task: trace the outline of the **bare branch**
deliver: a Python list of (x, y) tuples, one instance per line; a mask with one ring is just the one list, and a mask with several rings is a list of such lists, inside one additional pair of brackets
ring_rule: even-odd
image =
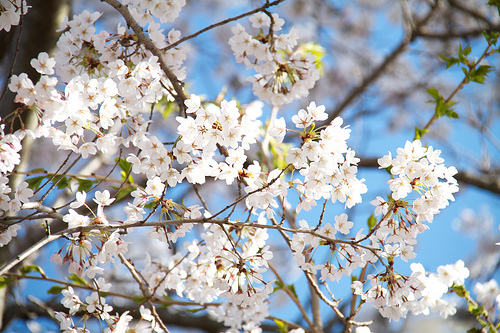
[(215, 28), (229, 23), (262, 11), (268, 8), (279, 4), (285, 0), (277, 0), (272, 2), (267, 2), (263, 6), (231, 18), (226, 19), (219, 22), (206, 27), (202, 29), (197, 32), (190, 35), (184, 37), (160, 50), (166, 51), (171, 49), (186, 41), (196, 37), (201, 34), (205, 32)]
[(340, 115), (348, 105), (349, 105), (358, 97), (375, 81), (383, 74), (388, 66), (405, 50), (407, 46), (419, 36), (419, 31), (428, 21), (432, 16), (437, 7), (433, 6), (425, 16), (425, 17), (419, 20), (415, 24), (415, 28), (410, 35), (407, 35), (393, 51), (385, 58), (383, 62), (366, 77), (362, 81), (358, 86), (351, 90), (351, 92), (337, 106), (330, 114), (328, 118), (324, 123), (327, 124)]

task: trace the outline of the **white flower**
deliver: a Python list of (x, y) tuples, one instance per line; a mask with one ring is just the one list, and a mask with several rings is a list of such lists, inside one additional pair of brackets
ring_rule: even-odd
[(201, 107), (201, 104), (200, 97), (196, 95), (192, 94), (191, 93), (190, 99), (185, 100), (185, 102), (184, 103), (187, 108), (186, 112), (189, 113), (194, 113), (198, 111)]
[(252, 27), (258, 29), (262, 27), (269, 27), (271, 23), (269, 16), (262, 12), (259, 12), (249, 17), (250, 22), (252, 22)]
[(104, 190), (103, 192), (100, 191), (96, 191), (94, 200), (98, 205), (103, 206), (109, 206), (114, 200), (115, 202), (115, 198), (110, 198), (110, 194), (108, 190)]
[(316, 106), (315, 102), (311, 102), (307, 108), (307, 110), (313, 121), (323, 121), (327, 119), (328, 115), (325, 111), (326, 109), (324, 105)]
[(86, 191), (76, 192), (76, 202), (72, 202), (70, 205), (71, 208), (76, 209), (80, 207), (85, 204), (86, 200)]
[(273, 120), (273, 121), (271, 129), (269, 131), (269, 135), (275, 137), (277, 142), (280, 143), (282, 142), (287, 131), (285, 119), (283, 117), (276, 119)]
[(354, 224), (353, 222), (347, 221), (348, 217), (347, 214), (344, 213), (338, 216), (335, 216), (335, 222), (336, 220), (335, 227), (336, 229), (343, 234), (347, 235), (350, 231)]
[(68, 313), (73, 314), (79, 310), (81, 303), (80, 299), (79, 298), (74, 292), (73, 288), (70, 286), (66, 289), (61, 291), (64, 297), (61, 301), (61, 304), (70, 310)]
[(90, 155), (94, 155), (97, 153), (96, 144), (92, 142), (86, 142), (81, 145), (79, 149), (79, 153), (83, 156), (81, 157), (85, 159)]
[(55, 58), (50, 58), (48, 54), (45, 52), (40, 52), (37, 59), (32, 59), (30, 63), (33, 68), (38, 72), (43, 75), (50, 75), (54, 74), (54, 70), (53, 68), (57, 62), (53, 59)]
[(154, 178), (147, 181), (147, 186), (145, 190), (146, 193), (154, 197), (160, 197), (162, 194), (165, 187), (165, 186), (161, 180), (160, 177), (154, 177)]
[(109, 316), (108, 312), (112, 310), (112, 307), (106, 303), (104, 298), (99, 296), (98, 292), (93, 292), (90, 296), (86, 297), (85, 301), (88, 303), (86, 311), (91, 314), (96, 313), (103, 319), (105, 319), (109, 318)]
[(25, 203), (29, 202), (29, 198), (31, 198), (32, 197), (34, 193), (32, 189), (28, 188), (28, 184), (27, 183), (23, 181), (21, 184), (19, 184), (16, 190), (15, 194), (15, 198), (19, 200), (24, 203)]
[(313, 119), (312, 119), (310, 114), (304, 110), (302, 109), (300, 110), (299, 110), (298, 114), (293, 116), (292, 119), (296, 126), (296, 128), (306, 128), (312, 124)]

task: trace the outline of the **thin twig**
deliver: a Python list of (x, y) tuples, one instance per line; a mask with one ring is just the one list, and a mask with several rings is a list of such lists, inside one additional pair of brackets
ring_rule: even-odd
[(146, 301), (150, 307), (153, 316), (155, 317), (156, 321), (165, 332), (169, 333), (169, 331), (158, 314), (154, 305), (151, 300), (151, 295), (148, 287), (146, 283), (136, 270), (134, 266), (128, 261), (122, 253), (117, 253), (120, 259), (130, 272), (135, 281), (137, 282), (141, 291), (146, 299)]
[(269, 267), (272, 271), (282, 286), (284, 286), (283, 290), (297, 306), (299, 309), (303, 317), (308, 324), (311, 329), (315, 332), (317, 332), (314, 324), (309, 318), (306, 311), (305, 310), (300, 302), (300, 301), (285, 283), (278, 272), (274, 267), (273, 265), (269, 264)]
[[(171, 44), (160, 50), (167, 51), (173, 48), (186, 41), (196, 37), (201, 34), (212, 29), (240, 19), (258, 12), (263, 11), (268, 8), (277, 5), (285, 0), (277, 0), (272, 2), (268, 2), (260, 7), (237, 16), (226, 19), (219, 22), (206, 27), (193, 34), (186, 36)], [(108, 1), (106, 0), (100, 0), (103, 1)]]
[[(457, 93), (469, 82), (467, 76), (466, 76), (455, 89), (446, 99), (444, 102), (445, 105), (450, 102)], [(488, 44), (487, 48), (485, 50), (477, 62), (474, 63), (474, 66), (471, 65), (470, 70), (474, 69), (478, 64), (480, 64), (483, 59), (487, 56), (492, 45), (493, 44)], [(434, 112), (434, 114), (424, 128), (425, 129), (429, 129), (429, 128), (439, 117)]]

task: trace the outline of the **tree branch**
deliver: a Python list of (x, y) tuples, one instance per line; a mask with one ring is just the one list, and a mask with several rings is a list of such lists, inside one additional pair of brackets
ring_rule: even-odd
[(226, 19), (219, 22), (206, 27), (190, 35), (186, 36), (171, 44), (162, 49), (163, 51), (167, 51), (173, 48), (186, 41), (196, 37), (201, 34), (205, 32), (215, 28), (251, 15), (258, 12), (263, 11), (268, 8), (279, 4), (285, 0), (276, 0), (272, 2), (267, 2), (263, 6), (231, 18)]
[(380, 65), (376, 68), (366, 77), (362, 81), (358, 86), (351, 90), (351, 91), (344, 99), (330, 114), (328, 118), (323, 124), (328, 124), (342, 113), (346, 107), (350, 104), (366, 90), (368, 86), (378, 79), (385, 71), (388, 66), (405, 50), (407, 46), (419, 36), (419, 31), (427, 22), (432, 16), (437, 6), (433, 6), (426, 16), (420, 20), (416, 21), (415, 26), (415, 30), (412, 31), (410, 35), (406, 35), (404, 39), (400, 43), (384, 60)]
[(176, 93), (175, 99), (181, 111), (181, 114), (185, 114), (185, 108), (184, 102), (187, 98), (183, 91), (182, 84), (168, 66), (164, 56), (164, 52), (156, 47), (152, 41), (144, 32), (143, 28), (135, 21), (127, 7), (123, 5), (117, 0), (101, 0), (102, 2), (106, 2), (117, 10), (123, 17), (126, 21), (127, 25), (132, 29), (137, 36), (140, 43), (144, 45), (153, 55), (158, 57), (160, 66), (163, 71), (171, 83)]

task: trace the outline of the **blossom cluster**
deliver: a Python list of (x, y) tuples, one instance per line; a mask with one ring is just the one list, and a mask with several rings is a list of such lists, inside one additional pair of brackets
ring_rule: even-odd
[[(229, 327), (241, 329), (250, 325), (258, 325), (268, 314), (268, 306), (266, 301), (274, 289), (272, 281), (265, 283), (262, 275), (267, 270), (268, 262), (273, 256), (266, 242), (268, 235), (265, 229), (253, 227), (221, 226), (214, 224), (206, 223), (200, 240), (195, 239), (183, 244), (187, 254), (178, 253), (168, 259), (166, 263), (162, 265), (157, 261), (147, 260), (145, 269), (141, 271), (151, 288), (159, 293), (171, 291), (190, 300), (206, 305), (219, 298), (228, 300), (220, 306), (209, 308), (215, 317)], [(262, 215), (259, 219), (260, 223), (267, 223)], [(236, 234), (233, 239), (232, 234)]]
[[(1, 124), (0, 127), (0, 216), (3, 216), (6, 212), (15, 213), (20, 211), (23, 203), (27, 203), (34, 194), (33, 190), (29, 188), (27, 182), (21, 181), (14, 190), (9, 185), (9, 173), (13, 171), (16, 166), (21, 162), (19, 153), (22, 148), (20, 137), (16, 134), (23, 136), (19, 133), (13, 134), (5, 134), (5, 124)], [(0, 233), (0, 248), (10, 242), (12, 238), (17, 236), (17, 231), (22, 227), (18, 224), (12, 224), (8, 226), (2, 226)]]
[(432, 222), (434, 215), (438, 213), (442, 209), (448, 206), (449, 201), (454, 201), (453, 193), (458, 192), (458, 184), (454, 176), (457, 172), (455, 167), (445, 167), (443, 163), (444, 161), (440, 156), (441, 150), (434, 150), (433, 147), (423, 147), (419, 139), (412, 142), (407, 141), (404, 148), (397, 148), (397, 155), (393, 159), (390, 153), (378, 160), (381, 168), (390, 168), (391, 174), (398, 177), (392, 179), (388, 182), (392, 191), (391, 196), (394, 200), (400, 200), (406, 198), (412, 191), (416, 191), (420, 196), (413, 201), (412, 208), (417, 215), (416, 220), (417, 223), (426, 221)]
[(103, 330), (104, 333), (119, 332), (125, 332), (129, 329), (134, 329), (137, 331), (158, 332), (162, 331), (151, 312), (151, 310), (141, 305), (139, 309), (141, 316), (139, 320), (132, 324), (133, 317), (126, 311), (120, 315), (114, 315), (110, 312), (114, 309), (110, 305), (106, 303), (105, 298), (98, 296), (100, 292), (106, 292), (110, 290), (111, 284), (105, 282), (104, 278), (98, 278), (94, 283), (97, 290), (91, 293), (83, 302), (71, 286), (68, 287), (62, 291), (64, 297), (61, 301), (62, 305), (69, 309), (69, 314), (57, 311), (54, 314), (55, 319), (59, 322), (61, 331), (66, 333), (75, 332), (90, 332), (86, 327), (87, 323), (85, 319), (83, 326), (75, 325), (72, 316), (76, 311), (84, 310), (89, 313), (98, 316), (110, 325)]
[(465, 280), (469, 275), (469, 270), (464, 266), (464, 262), (460, 260), (453, 265), (438, 266), (437, 274), (426, 274), (424, 267), (420, 264), (412, 263), (410, 267), (413, 273), (408, 277), (395, 274), (390, 270), (384, 273), (368, 275), (365, 283), (369, 285), (369, 289), (363, 292), (363, 283), (360, 281), (354, 281), (352, 287), (356, 295), (360, 295), (362, 299), (378, 309), (382, 316), (398, 321), (401, 318), (405, 318), (408, 312), (415, 314), (428, 314), (431, 312), (439, 312), (442, 317), (445, 318), (456, 313), (456, 303), (452, 301), (447, 301), (442, 298), (448, 292), (451, 287), (463, 285)]
[(25, 15), (29, 7), (26, 2), (26, 0), (0, 0), (0, 31), (4, 30), (7, 32), (9, 32), (12, 26), (15, 26), (19, 24), (21, 15)]
[[(171, 0), (165, 1), (153, 0), (123, 0), (122, 4), (127, 6), (135, 20), (142, 26), (153, 23), (152, 18), (158, 18), (161, 23), (172, 22), (178, 17), (181, 10), (186, 5), (186, 0)], [(159, 28), (159, 23), (155, 25)]]
[[(378, 226), (370, 236), (371, 243), (382, 251), (381, 255), (386, 258), (393, 258), (398, 257), (407, 262), (416, 257), (413, 246), (417, 243), (416, 237), (428, 228), (423, 222), (432, 222), (434, 215), (447, 206), (450, 200), (454, 200), (453, 194), (458, 191), (458, 185), (453, 176), (456, 172), (455, 167), (447, 167), (443, 164), (444, 160), (439, 157), (440, 151), (434, 149), (430, 146), (425, 148), (418, 139), (412, 142), (407, 141), (404, 148), (398, 148), (396, 157), (392, 159), (390, 153), (379, 160), (380, 167), (390, 169), (390, 173), (398, 178), (391, 178), (388, 183), (392, 192), (390, 200), (386, 201), (382, 197), (378, 197), (370, 203), (376, 207), (374, 215), (383, 215)], [(413, 200), (412, 204), (404, 200)], [(409, 195), (415, 193), (414, 197)]]
[(243, 26), (239, 24), (232, 28), (233, 35), (228, 41), (238, 62), (244, 62), (247, 68), (253, 68), (258, 74), (248, 78), (253, 84), (254, 94), (262, 100), (268, 101), (275, 105), (287, 104), (294, 100), (308, 95), (310, 89), (312, 89), (319, 78), (319, 71), (316, 61), (316, 57), (312, 54), (298, 50), (292, 51), (297, 45), (298, 36), (293, 28), (290, 32), (277, 35), (273, 33), (281, 30), (285, 21), (276, 14), (270, 14), (259, 12), (249, 18), (253, 28), (259, 29), (259, 33), (255, 35), (249, 34)]
[(497, 281), (494, 278), (484, 283), (476, 283), (473, 289), (476, 295), (476, 299), (484, 308), (488, 312), (491, 317), (498, 317), (498, 311), (500, 308), (500, 288)]
[[(355, 156), (355, 151), (349, 148), (346, 141), (349, 139), (351, 130), (347, 126), (342, 128), (343, 120), (339, 116), (324, 128), (315, 130), (315, 122), (324, 121), (327, 117), (324, 105), (318, 106), (312, 101), (306, 110), (301, 109), (297, 114), (292, 117), (296, 129), (292, 130), (286, 128), (285, 118), (274, 119), (270, 133), (278, 142), (282, 142), (288, 131), (298, 131), (302, 141), (300, 147), (293, 147), (289, 149), (286, 158), (286, 162), (291, 165), (298, 175), (293, 177), (290, 182), (297, 190), (301, 194), (299, 203), (296, 208), (297, 214), (303, 209), (307, 211), (320, 199), (331, 200), (333, 204), (338, 201), (344, 203), (348, 209), (361, 202), (361, 195), (368, 190), (363, 180), (356, 177), (358, 160)], [(284, 187), (283, 182), (277, 182), (270, 187), (268, 191), (279, 186)]]

